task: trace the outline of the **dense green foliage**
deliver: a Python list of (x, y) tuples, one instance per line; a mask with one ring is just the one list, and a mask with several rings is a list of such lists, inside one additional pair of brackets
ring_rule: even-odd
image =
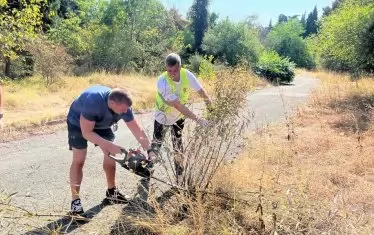
[[(194, 33), (194, 45), (193, 47), (195, 51), (201, 52), (202, 50), (201, 46), (202, 44), (205, 33), (208, 28), (210, 19), (208, 10), (209, 0), (194, 0), (194, 2), (189, 13), (189, 17), (191, 21), (191, 29)], [(215, 24), (214, 23), (215, 16), (213, 15), (211, 19), (211, 23)]]
[(326, 17), (322, 19), (320, 32), (314, 42), (313, 47), (319, 63), (323, 68), (341, 71), (346, 71), (356, 73), (364, 71), (369, 72), (373, 72), (374, 68), (374, 4), (372, 0), (345, 0), (337, 8)]
[(240, 60), (244, 59), (253, 63), (257, 61), (261, 51), (262, 46), (259, 40), (258, 31), (244, 23), (234, 23), (227, 19), (225, 19), (219, 23), (214, 27), (208, 31), (204, 39), (203, 45), (203, 49), (210, 54), (212, 54), (217, 57), (222, 58), (230, 65), (237, 65)]
[[(6, 76), (14, 78), (20, 78), (41, 72), (40, 65), (45, 58), (55, 59), (47, 56), (56, 48), (69, 54), (63, 55), (68, 58), (70, 69), (65, 69), (76, 74), (82, 74), (98, 71), (121, 72), (132, 71), (156, 75), (164, 69), (163, 59), (167, 53), (174, 52), (179, 53), (186, 65), (197, 73), (202, 71), (201, 66), (210, 71), (211, 65), (242, 66), (258, 70), (270, 61), (289, 61), (294, 63), (296, 67), (311, 69), (318, 68), (350, 72), (355, 74), (372, 73), (374, 69), (374, 0), (335, 0), (331, 6), (325, 6), (319, 17), (317, 7), (298, 15), (289, 16), (282, 14), (267, 26), (262, 26), (256, 22), (257, 18), (252, 14), (238, 23), (227, 18), (222, 20), (217, 13), (209, 12), (209, 0), (194, 0), (186, 16), (181, 15), (176, 8), (167, 9), (159, 0), (26, 0), (11, 1), (0, 0), (0, 77)], [(29, 45), (38, 45), (34, 40), (47, 40), (48, 49), (46, 54)], [(60, 64), (57, 59), (52, 64)]]
[(304, 29), (301, 23), (297, 19), (293, 19), (283, 23), (279, 24), (274, 27), (269, 33), (265, 41), (266, 46), (270, 49), (274, 50), (280, 55), (284, 57), (288, 57), (299, 67), (310, 68), (314, 68), (314, 63), (305, 41), (302, 37), (303, 32), (304, 34)]
[(280, 56), (274, 51), (265, 51), (260, 57), (258, 62), (255, 67), (255, 72), (262, 77), (266, 78), (270, 81), (274, 83), (287, 83), (292, 82), (295, 75), (294, 72), (295, 64), (288, 59), (290, 58), (285, 58)]

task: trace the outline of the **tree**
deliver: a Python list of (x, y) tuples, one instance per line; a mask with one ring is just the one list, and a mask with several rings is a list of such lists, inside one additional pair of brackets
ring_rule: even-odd
[(347, 0), (342, 2), (337, 9), (333, 11), (327, 16), (323, 18), (321, 25), (321, 29), (318, 35), (317, 41), (314, 47), (321, 66), (327, 69), (357, 73), (363, 71), (372, 73), (374, 70), (374, 22), (374, 9), (372, 0)]
[(43, 0), (21, 0), (19, 1), (15, 1), (8, 4), (7, 1), (0, 1), (0, 59), (4, 61), (5, 65), (4, 71), (4, 75), (10, 77), (11, 75), (11, 61), (18, 57), (18, 56), (24, 49), (27, 42), (35, 38), (40, 30), (42, 15), (39, 8), (46, 2)]
[(239, 61), (244, 60), (248, 62), (253, 64), (257, 62), (260, 53), (262, 49), (262, 46), (260, 42), (258, 32), (256, 29), (249, 27), (246, 22), (238, 23), (232, 23), (229, 19), (225, 19), (217, 24), (214, 28), (208, 30), (204, 39), (203, 44), (203, 48), (207, 53), (212, 54), (217, 58), (222, 59), (230, 65), (237, 65)]
[(272, 22), (272, 19), (270, 19), (268, 27), (270, 31), (273, 27)]
[(302, 37), (301, 37), (304, 31), (303, 27), (298, 19), (292, 19), (287, 22), (276, 25), (273, 29), (268, 35), (265, 41), (265, 44), (269, 49), (274, 50), (283, 57), (289, 57), (298, 67), (313, 68), (314, 64), (312, 57), (305, 42)]
[(212, 12), (209, 16), (209, 27), (212, 28), (217, 25), (218, 17), (219, 19), (219, 14), (214, 12)]
[(306, 13), (305, 11), (301, 18), (300, 22), (304, 29), (306, 28)]
[(311, 35), (312, 34), (317, 34), (318, 30), (318, 24), (317, 26), (318, 20), (318, 13), (317, 6), (315, 6), (314, 10), (310, 13), (309, 14), (307, 18), (305, 28), (305, 32), (304, 37), (307, 37)]
[(102, 24), (103, 13), (106, 6), (105, 0), (76, 0), (74, 4), (75, 7), (70, 9), (63, 17), (55, 16), (53, 24), (46, 34), (48, 39), (56, 43), (64, 46), (72, 57), (74, 58), (76, 65), (81, 66), (81, 65), (90, 66), (93, 47), (95, 38), (97, 38), (105, 27)]
[(323, 10), (322, 17), (328, 16), (331, 12), (332, 10), (333, 9), (329, 6), (327, 6), (322, 9)]
[(332, 4), (331, 8), (330, 6), (328, 6), (323, 8), (323, 12), (322, 17), (328, 16), (331, 12), (338, 8), (344, 0), (335, 0)]
[(206, 30), (207, 32), (209, 21), (209, 14), (208, 12), (209, 0), (194, 0), (194, 2), (190, 9), (189, 13), (188, 14), (191, 21), (191, 26), (192, 30), (194, 33), (194, 40), (195, 40), (193, 48), (198, 52), (202, 52), (202, 48), (201, 47)]
[(282, 14), (281, 13), (278, 17), (278, 24), (285, 22), (289, 21), (288, 20), (288, 17), (286, 15)]
[(174, 8), (172, 8), (169, 10), (169, 14), (177, 30), (184, 30), (188, 24), (188, 21), (183, 18), (183, 16), (179, 13), (178, 9)]
[(164, 66), (161, 59), (166, 49), (170, 48), (174, 39), (178, 41), (180, 38), (172, 19), (163, 5), (157, 0), (130, 0), (126, 1), (116, 0), (111, 0), (103, 13), (103, 21), (105, 24), (101, 33), (95, 40), (93, 44), (93, 53), (92, 57), (94, 65), (105, 70), (110, 70), (118, 72), (129, 70), (133, 70), (148, 73), (154, 73), (159, 71)]
[(270, 18), (269, 25), (267, 27), (259, 26), (256, 27), (260, 30), (260, 41), (263, 42), (266, 38), (269, 32), (273, 29), (272, 21)]

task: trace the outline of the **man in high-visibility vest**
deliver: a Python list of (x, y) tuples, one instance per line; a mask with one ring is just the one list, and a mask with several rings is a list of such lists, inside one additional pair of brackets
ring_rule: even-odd
[(166, 71), (158, 78), (157, 87), (155, 117), (153, 139), (153, 146), (158, 149), (161, 147), (165, 132), (166, 127), (171, 127), (173, 148), (175, 153), (175, 169), (177, 175), (182, 175), (183, 169), (182, 164), (182, 155), (183, 151), (182, 138), (182, 131), (184, 127), (185, 118), (189, 118), (197, 122), (201, 126), (207, 126), (209, 121), (197, 115), (186, 106), (190, 96), (190, 89), (196, 91), (204, 100), (207, 106), (211, 105), (211, 100), (193, 73), (181, 67), (181, 60), (180, 56), (174, 53), (170, 53), (165, 59)]

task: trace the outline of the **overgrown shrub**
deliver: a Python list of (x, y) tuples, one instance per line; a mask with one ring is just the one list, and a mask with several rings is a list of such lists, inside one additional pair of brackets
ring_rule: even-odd
[[(134, 203), (134, 209), (126, 211), (112, 230), (112, 234), (223, 234), (224, 227), (216, 227), (215, 225), (223, 223), (230, 229), (227, 218), (235, 220), (234, 216), (228, 208), (238, 203), (235, 196), (230, 192), (227, 199), (215, 196), (221, 193), (212, 185), (212, 179), (221, 165), (235, 150), (242, 139), (245, 128), (249, 123), (249, 116), (246, 97), (251, 87), (250, 76), (246, 70), (235, 69), (218, 72), (211, 95), (213, 101), (210, 112), (205, 115), (211, 123), (209, 127), (203, 127), (187, 124), (184, 134), (184, 154), (177, 155), (173, 150), (169, 133), (162, 146), (159, 156), (162, 160), (154, 172), (164, 176), (166, 182), (178, 182), (179, 188), (165, 192), (165, 188), (161, 187), (157, 184), (153, 184), (151, 189), (147, 189), (150, 193), (147, 199), (148, 204), (144, 205)], [(184, 168), (182, 175), (177, 176), (174, 170), (174, 161), (177, 157)], [(230, 234), (247, 234), (244, 228), (234, 225)], [(179, 231), (170, 231), (175, 228)], [(223, 217), (222, 213), (228, 214)], [(220, 206), (224, 204), (224, 209)]]
[(193, 55), (189, 58), (188, 63), (189, 61), (189, 63), (187, 67), (191, 72), (198, 73), (200, 68), (200, 65), (202, 61), (204, 58), (204, 57), (197, 53)]
[(288, 83), (293, 81), (295, 75), (294, 71), (295, 67), (295, 63), (292, 62), (287, 58), (279, 56), (275, 51), (266, 51), (260, 56), (259, 60), (254, 69), (256, 74), (267, 79), (271, 82), (276, 83), (281, 83), (285, 82)]
[(39, 38), (27, 46), (27, 50), (32, 54), (34, 60), (36, 72), (41, 74), (46, 83), (46, 87), (57, 81), (63, 74), (68, 73), (70, 69), (70, 65), (72, 61), (71, 57), (69, 56), (64, 47), (53, 43), (49, 41), (42, 38)]
[(207, 80), (214, 80), (216, 77), (216, 75), (214, 67), (212, 63), (212, 61), (214, 57), (212, 55), (210, 56), (204, 56), (204, 57), (201, 61), (199, 68), (199, 78)]

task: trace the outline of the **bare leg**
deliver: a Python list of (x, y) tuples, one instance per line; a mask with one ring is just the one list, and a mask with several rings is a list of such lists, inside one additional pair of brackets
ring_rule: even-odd
[(70, 169), (70, 181), (72, 197), (72, 200), (79, 198), (80, 186), (82, 181), (83, 175), (83, 167), (84, 165), (87, 152), (87, 149), (78, 149), (72, 148), (73, 154), (73, 158), (72, 163)]
[(109, 152), (102, 150), (104, 154), (103, 165), (104, 173), (105, 171), (107, 181), (108, 189), (114, 188), (116, 185), (115, 180), (116, 168), (116, 164), (114, 160), (109, 157)]

